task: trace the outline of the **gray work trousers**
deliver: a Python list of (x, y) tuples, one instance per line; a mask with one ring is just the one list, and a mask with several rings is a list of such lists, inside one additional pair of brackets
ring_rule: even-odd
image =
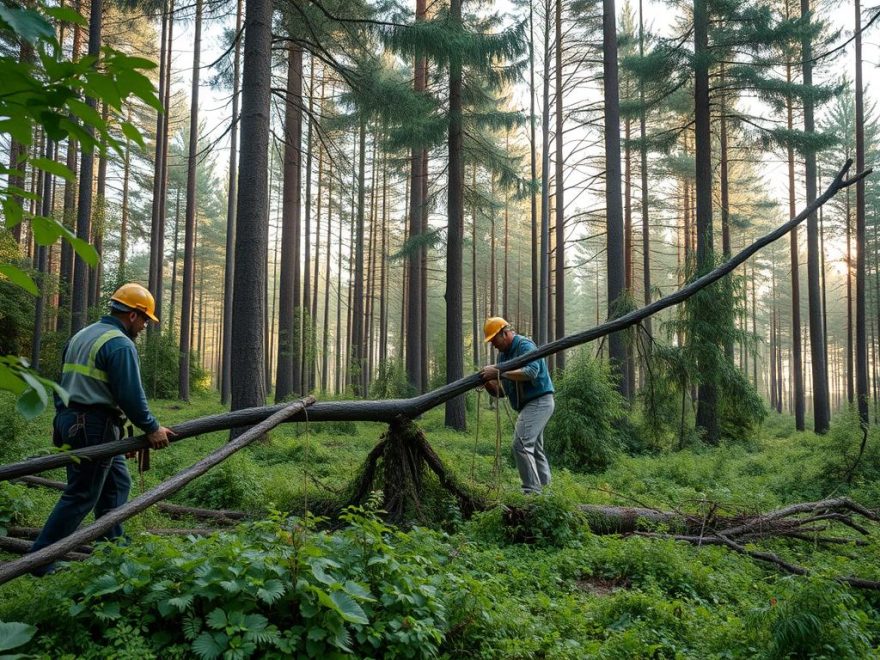
[(548, 485), (551, 480), (550, 467), (543, 447), (543, 432), (555, 408), (555, 401), (552, 394), (546, 394), (527, 403), (519, 412), (514, 432), (513, 453), (522, 483), (523, 492), (527, 494), (540, 494), (544, 485)]

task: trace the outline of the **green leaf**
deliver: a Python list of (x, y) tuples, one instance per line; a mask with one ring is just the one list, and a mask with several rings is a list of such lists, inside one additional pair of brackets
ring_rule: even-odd
[(42, 397), (36, 389), (31, 388), (25, 391), (19, 398), (17, 402), (17, 408), (20, 414), (28, 420), (34, 419), (42, 413), (46, 406), (45, 402), (46, 396), (41, 384), (39, 389), (43, 390)]
[(128, 122), (122, 122), (121, 127), (123, 132), (126, 137), (138, 144), (141, 148), (145, 148), (145, 143), (141, 134), (135, 126)]
[(48, 21), (38, 13), (32, 10), (10, 7), (0, 4), (0, 19), (13, 31), (23, 39), (34, 45), (39, 39), (54, 40), (54, 29)]
[(327, 585), (332, 585), (337, 584), (337, 580), (323, 569), (327, 562), (318, 560), (311, 563), (311, 571), (314, 577), (320, 582)]
[(4, 622), (0, 621), (0, 650), (4, 651), (19, 647), (29, 642), (38, 629), (34, 626), (17, 622)]
[(271, 579), (266, 581), (262, 588), (258, 589), (257, 594), (257, 598), (268, 604), (272, 604), (284, 595), (285, 588), (282, 582), (276, 579)]
[(68, 181), (74, 181), (76, 176), (72, 171), (63, 164), (46, 158), (32, 158), (30, 161), (33, 166), (62, 178)]
[(205, 631), (192, 643), (192, 650), (197, 656), (206, 660), (213, 660), (221, 655), (226, 648), (226, 636), (221, 633), (212, 633)]
[(364, 611), (359, 604), (355, 602), (353, 598), (343, 591), (336, 591), (329, 595), (337, 606), (339, 611), (344, 619), (349, 622), (357, 624), (366, 625), (369, 621)]
[(9, 391), (16, 395), (20, 395), (27, 390), (27, 386), (23, 378), (14, 370), (4, 364), (0, 364), (0, 390)]
[(63, 22), (76, 24), (82, 27), (87, 27), (88, 23), (84, 17), (71, 8), (65, 7), (51, 7), (45, 9), (46, 14), (59, 21)]
[(23, 218), (23, 211), (19, 202), (11, 198), (7, 198), (3, 200), (3, 207), (5, 218), (5, 224), (7, 229), (11, 229), (21, 222)]
[(217, 629), (221, 629), (225, 627), (227, 623), (227, 619), (226, 614), (222, 608), (216, 608), (211, 612), (210, 612), (206, 618), (206, 623), (212, 628)]
[(39, 296), (39, 289), (27, 273), (12, 265), (0, 263), (0, 273), (7, 277), (12, 283), (35, 296)]
[(66, 230), (60, 223), (53, 219), (43, 216), (35, 216), (31, 218), (31, 225), (36, 242), (41, 245), (52, 245)]
[(77, 255), (85, 261), (89, 266), (94, 267), (98, 264), (99, 256), (94, 247), (82, 239), (72, 236), (65, 236), (66, 239), (72, 246)]
[(14, 137), (17, 141), (23, 144), (31, 144), (33, 137), (31, 123), (23, 116), (16, 116), (0, 121), (0, 133), (8, 133)]
[(69, 393), (59, 384), (53, 381), (49, 381), (49, 383), (55, 392), (62, 401), (66, 407), (69, 402)]
[(22, 377), (37, 394), (39, 396), (43, 406), (48, 405), (48, 395), (44, 385), (39, 377), (35, 374), (28, 371), (24, 371), (20, 373)]
[(76, 99), (69, 99), (66, 104), (71, 113), (83, 121), (85, 125), (89, 125), (95, 127), (103, 127), (106, 123), (96, 109), (90, 105)]

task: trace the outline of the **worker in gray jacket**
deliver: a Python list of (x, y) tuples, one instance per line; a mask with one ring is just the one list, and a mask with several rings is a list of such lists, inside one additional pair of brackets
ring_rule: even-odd
[[(167, 448), (173, 432), (160, 425), (149, 409), (141, 380), (137, 350), (133, 340), (143, 331), (149, 321), (157, 322), (154, 298), (146, 288), (138, 284), (130, 283), (122, 286), (111, 296), (111, 313), (76, 333), (64, 347), (61, 385), (70, 396), (67, 405), (55, 396), (56, 413), (53, 423), (53, 441), (55, 445), (79, 449), (119, 439), (125, 418), (146, 433), (151, 449)], [(127, 502), (131, 482), (124, 456), (118, 455), (98, 460), (84, 460), (67, 466), (67, 486), (32, 547), (31, 553), (72, 534), (91, 510), (97, 519)], [(122, 526), (117, 524), (103, 537), (108, 540), (123, 536)], [(54, 564), (33, 571), (38, 576), (54, 570)]]

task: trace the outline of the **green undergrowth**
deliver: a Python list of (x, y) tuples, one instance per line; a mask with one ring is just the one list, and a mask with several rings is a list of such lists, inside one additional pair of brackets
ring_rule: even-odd
[[(837, 415), (829, 435), (794, 434), (792, 419), (773, 415), (749, 442), (633, 456), (619, 452), (603, 472), (579, 473), (558, 467), (546, 496), (530, 499), (517, 494), (518, 478), (509, 455), (511, 426), (506, 411), (489, 410), (483, 396), (478, 436), (473, 406), (467, 434), (443, 429), (442, 408), (417, 421), (445, 465), (467, 486), (498, 505), (465, 521), (449, 502), (430, 503), (436, 529), (387, 527), (370, 507), (353, 510), (330, 526), (305, 514), (339, 498), (386, 427), (380, 424), (286, 424), (173, 497), (177, 503), (246, 510), (255, 521), (208, 537), (159, 537), (142, 532), (153, 527), (201, 526), (197, 521), (172, 521), (153, 509), (127, 523), (130, 545), (102, 547), (93, 558), (40, 580), (27, 576), (0, 588), (0, 620), (37, 626), (32, 640), (14, 651), (41, 657), (230, 657), (731, 658), (880, 658), (880, 595), (839, 585), (833, 577), (848, 574), (880, 581), (880, 527), (868, 523), (868, 544), (824, 547), (812, 542), (766, 541), (754, 546), (811, 569), (808, 577), (787, 576), (749, 558), (716, 546), (696, 547), (676, 541), (591, 534), (578, 503), (609, 504), (729, 514), (754, 513), (797, 502), (845, 494), (870, 507), (880, 507), (880, 435), (874, 430), (849, 486), (842, 479), (853, 464), (862, 437), (852, 414)], [(0, 487), (0, 525), (39, 526), (56, 500), (56, 493), (6, 484)], [(153, 468), (142, 476), (145, 489), (162, 481), (227, 441), (225, 432), (180, 442), (152, 456)], [(48, 414), (16, 429), (15, 441), (0, 447), (4, 463), (40, 452), (48, 443)], [(215, 397), (200, 395), (190, 404), (158, 400), (153, 407), (165, 425), (222, 410)], [(142, 477), (134, 474), (135, 495)], [(858, 536), (851, 529), (836, 535)]]

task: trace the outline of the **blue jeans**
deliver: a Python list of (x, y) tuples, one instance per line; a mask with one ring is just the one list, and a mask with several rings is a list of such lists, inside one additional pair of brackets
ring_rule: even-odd
[(519, 412), (515, 427), (513, 449), (514, 458), (521, 478), (523, 493), (528, 494), (537, 494), (542, 492), (543, 487), (549, 484), (551, 480), (550, 465), (544, 452), (543, 441), (543, 432), (555, 408), (555, 401), (552, 394), (546, 394), (527, 403)]
[[(96, 519), (127, 502), (131, 481), (124, 456), (118, 455), (98, 460), (84, 460), (67, 466), (67, 486), (54, 508), (30, 551), (34, 552), (72, 534), (93, 509)], [(120, 431), (115, 419), (102, 412), (80, 412), (67, 409), (57, 414), (53, 422), (55, 435), (60, 437), (61, 442), (76, 450), (118, 439)], [(124, 535), (121, 524), (116, 524), (100, 539), (111, 540)], [(44, 574), (53, 570), (54, 564), (34, 570), (34, 574)]]

